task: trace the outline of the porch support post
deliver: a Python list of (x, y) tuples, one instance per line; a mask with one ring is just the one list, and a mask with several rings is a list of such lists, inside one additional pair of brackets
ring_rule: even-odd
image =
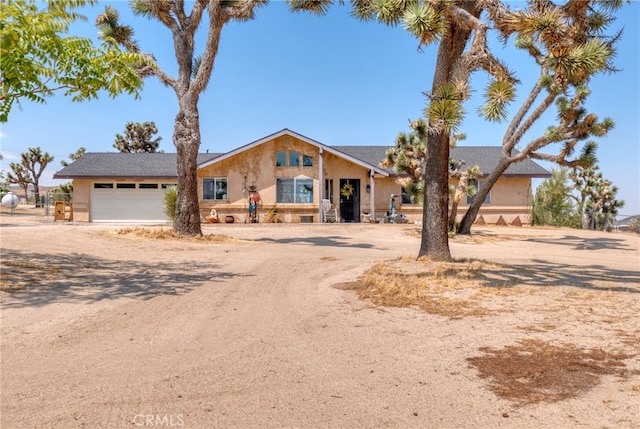
[(318, 201), (318, 223), (323, 223), (322, 215), (323, 217), (322, 206), (322, 199), (324, 199), (324, 189), (323, 166), (323, 148), (319, 147), (319, 154), (318, 169), (319, 167), (318, 176), (319, 187), (318, 194), (319, 196)]
[(372, 168), (370, 171), (370, 175), (369, 179), (370, 183), (370, 219), (375, 219), (375, 187), (374, 172)]

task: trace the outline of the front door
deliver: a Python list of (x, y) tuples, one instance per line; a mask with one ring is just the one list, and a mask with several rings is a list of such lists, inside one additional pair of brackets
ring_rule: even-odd
[(340, 187), (339, 191), (340, 205), (340, 216), (343, 222), (359, 222), (360, 218), (360, 179), (340, 179)]

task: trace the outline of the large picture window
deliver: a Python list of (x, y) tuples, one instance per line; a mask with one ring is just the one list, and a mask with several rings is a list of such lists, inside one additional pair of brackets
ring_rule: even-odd
[(203, 200), (227, 200), (228, 196), (227, 189), (227, 178), (204, 178), (203, 181)]
[(276, 179), (276, 203), (297, 203), (301, 204), (313, 202), (313, 179)]

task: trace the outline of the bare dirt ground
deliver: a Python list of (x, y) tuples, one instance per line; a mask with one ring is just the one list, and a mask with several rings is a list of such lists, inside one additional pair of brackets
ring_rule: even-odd
[[(473, 287), (449, 286), (430, 290), (426, 306), (392, 307), (376, 304), (376, 295), (360, 300), (357, 288), (347, 287), (380, 262), (399, 270), (416, 269), (411, 260), (420, 248), (415, 225), (311, 224), (204, 225), (204, 233), (231, 236), (231, 241), (156, 239), (114, 233), (126, 225), (64, 223), (23, 212), (10, 216), (5, 211), (0, 218), (2, 272), (0, 298), (1, 428), (115, 428), (124, 427), (247, 428), (640, 428), (640, 237), (632, 234), (553, 229), (509, 228), (477, 228), (473, 237), (457, 237), (450, 242), (455, 259), (479, 260), (482, 274)], [(444, 308), (459, 308), (464, 300), (467, 311), (455, 314)]]

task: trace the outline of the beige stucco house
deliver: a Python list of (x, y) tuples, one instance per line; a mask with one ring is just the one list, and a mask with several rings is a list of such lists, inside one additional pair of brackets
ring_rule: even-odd
[[(321, 222), (327, 219), (326, 213), (333, 214), (338, 222), (387, 221), (392, 194), (397, 212), (403, 214), (409, 222), (421, 221), (422, 207), (407, 203), (392, 171), (379, 167), (388, 146), (329, 146), (287, 129), (275, 133), (223, 154), (200, 154), (198, 160), (199, 204), (203, 221), (233, 222), (237, 223), (275, 221), (296, 223), (301, 222)], [(73, 179), (74, 193), (73, 200), (74, 220), (89, 222), (168, 222), (163, 207), (164, 189), (177, 183), (176, 154), (89, 153), (55, 174), (54, 179)], [(530, 159), (510, 167), (493, 188), (478, 217), (484, 223), (530, 224), (532, 177), (549, 177), (547, 171)], [(462, 147), (454, 149), (453, 157), (465, 160), (468, 166), (479, 165), (482, 172), (489, 172), (498, 160), (500, 147)], [(459, 207), (459, 216), (463, 215), (467, 206), (463, 203)]]

